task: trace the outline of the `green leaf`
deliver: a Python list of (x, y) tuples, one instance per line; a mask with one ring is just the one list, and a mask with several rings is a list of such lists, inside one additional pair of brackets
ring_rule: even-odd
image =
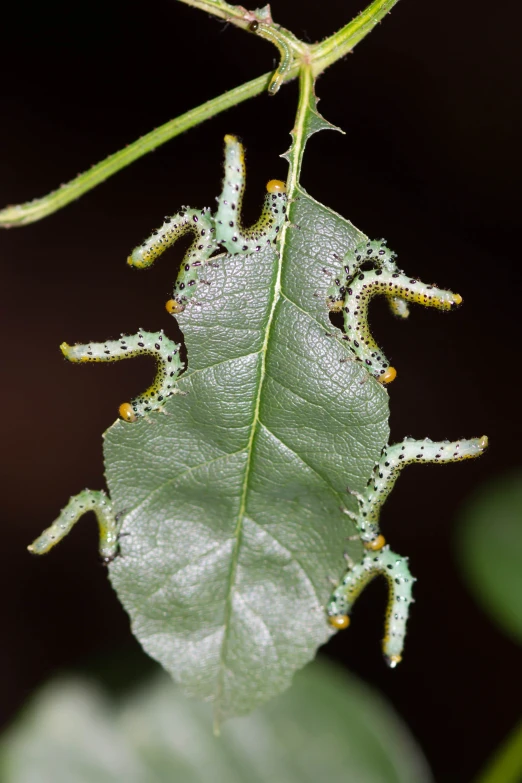
[(503, 628), (518, 641), (522, 641), (522, 470), (519, 469), (513, 473), (502, 477), (485, 485), (471, 498), (461, 514), (461, 529), (459, 539), (459, 553), (466, 575), (473, 590), (486, 609)]
[(164, 676), (158, 677), (117, 708), (96, 688), (83, 681), (63, 681), (48, 685), (4, 739), (0, 755), (4, 783), (144, 783), (274, 783), (316, 783), (322, 779), (334, 783), (428, 783), (432, 780), (426, 764), (410, 735), (384, 700), (356, 679), (324, 665), (315, 664), (298, 675), (292, 690), (250, 717), (228, 723), (219, 739), (211, 735), (208, 706), (182, 698), (179, 690)]
[(341, 256), (365, 237), (347, 221), (300, 192), (293, 206), (282, 259), (271, 248), (252, 256), (229, 256), (206, 274), (210, 286), (202, 286), (179, 319), (187, 347), (188, 367), (178, 386), (186, 394), (169, 399), (165, 412), (131, 426), (118, 421), (106, 434), (104, 450), (108, 485), (115, 510), (123, 515), (121, 554), (109, 567), (112, 582), (132, 621), (133, 631), (147, 652), (167, 669), (188, 694), (213, 701), (217, 723), (228, 716), (245, 713), (289, 686), (293, 675), (331, 635), (324, 615), (332, 580), (344, 572), (343, 549), (359, 559), (361, 543), (347, 541), (354, 528), (340, 506), (356, 508), (345, 487), (362, 490), (388, 436), (388, 397), (384, 389), (356, 362), (340, 340), (333, 336), (324, 297), (330, 280), (323, 270), (333, 252)]

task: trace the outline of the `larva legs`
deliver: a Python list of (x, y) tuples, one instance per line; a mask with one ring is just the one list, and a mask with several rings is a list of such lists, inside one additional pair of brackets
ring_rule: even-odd
[(109, 562), (116, 556), (118, 545), (118, 527), (112, 511), (111, 501), (104, 491), (85, 490), (72, 498), (52, 525), (44, 531), (28, 548), (31, 553), (40, 555), (46, 553), (66, 536), (83, 515), (92, 510), (95, 514), (98, 522), (100, 541), (99, 550), (101, 556), (105, 562)]
[(388, 297), (387, 298), (390, 309), (393, 315), (399, 318), (405, 319), (409, 317), (409, 308), (407, 302), (397, 297)]
[(327, 607), (329, 622), (336, 629), (346, 628), (349, 624), (349, 615), (353, 604), (364, 588), (375, 576), (382, 575), (388, 580), (389, 596), (383, 650), (388, 663), (393, 667), (401, 660), (412, 587), (414, 580), (409, 571), (407, 560), (391, 551), (380, 531), (379, 518), (381, 508), (392, 489), (403, 467), (414, 462), (428, 462), (435, 463), (454, 462), (479, 456), (487, 448), (488, 440), (485, 435), (480, 438), (467, 440), (435, 442), (428, 440), (416, 440), (407, 438), (401, 443), (385, 447), (380, 460), (376, 465), (363, 493), (356, 495), (358, 503), (358, 513), (347, 512), (354, 521), (360, 539), (367, 551), (360, 562), (353, 565), (346, 572), (341, 583), (333, 592)]
[(101, 343), (79, 344), (71, 346), (65, 343), (60, 346), (63, 354), (70, 361), (80, 363), (117, 361), (143, 355), (152, 355), (157, 361), (157, 373), (152, 385), (136, 398), (119, 406), (119, 414), (125, 421), (134, 422), (137, 418), (160, 408), (164, 400), (176, 393), (176, 380), (184, 368), (179, 355), (180, 347), (164, 335), (163, 331), (152, 333), (141, 330), (135, 335), (123, 336), (118, 340)]

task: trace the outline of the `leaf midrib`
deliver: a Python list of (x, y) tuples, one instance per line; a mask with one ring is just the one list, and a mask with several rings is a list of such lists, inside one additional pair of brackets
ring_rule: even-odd
[(219, 727), (220, 719), (220, 701), (223, 694), (225, 670), (232, 609), (232, 593), (234, 588), (245, 513), (251, 472), (252, 457), (257, 433), (260, 421), (259, 416), (264, 383), (266, 375), (266, 356), (269, 344), (272, 325), (274, 320), (277, 306), (281, 298), (281, 283), (284, 249), (284, 242), (286, 231), (284, 226), (280, 252), (274, 253), (277, 260), (276, 272), (271, 289), (270, 310), (266, 323), (264, 338), (262, 346), (259, 352), (260, 360), (258, 387), (249, 439), (246, 448), (247, 456), (240, 502), (234, 534), (235, 542), (232, 554), (230, 572), (223, 625), (224, 631), (221, 649), (215, 711), (215, 725)]
[[(261, 361), (258, 388), (251, 431), (247, 447), (248, 453), (243, 484), (243, 489), (238, 513), (235, 533), (236, 539), (231, 562), (229, 585), (225, 608), (223, 641), (221, 646), (220, 665), (214, 715), (214, 726), (219, 732), (220, 718), (220, 704), (224, 686), (224, 675), (232, 610), (232, 593), (234, 586), (242, 534), (243, 519), (245, 514), (251, 469), (252, 457), (256, 436), (259, 429), (259, 414), (266, 372), (266, 356), (269, 345), (271, 330), (279, 302), (284, 295), (281, 286), (283, 265), (286, 254), (286, 239), (293, 208), (289, 208), (287, 221), (283, 226), (279, 240), (276, 272), (271, 293), (271, 306), (265, 329), (264, 341), (261, 350)], [(293, 140), (289, 158), (290, 168), (287, 184), (288, 205), (292, 204), (299, 185), (300, 164), (306, 141), (306, 122), (309, 106), (309, 99), (313, 91), (313, 79), (309, 66), (301, 69), (299, 106), (294, 127), (292, 132)]]

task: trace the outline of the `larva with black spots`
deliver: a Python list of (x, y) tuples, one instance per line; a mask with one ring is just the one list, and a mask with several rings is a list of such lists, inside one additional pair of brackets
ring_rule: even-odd
[(434, 285), (429, 285), (398, 272), (391, 273), (383, 268), (359, 273), (347, 284), (343, 306), (344, 332), (343, 339), (347, 341), (358, 359), (363, 362), (370, 373), (382, 383), (390, 383), (396, 376), (396, 370), (391, 367), (386, 357), (375, 341), (371, 334), (368, 322), (368, 309), (371, 299), (379, 294), (446, 311), (454, 309), (462, 303), (462, 297), (448, 290), (440, 289)]
[(165, 305), (169, 313), (175, 315), (183, 311), (188, 301), (194, 294), (201, 279), (201, 273), (208, 264), (213, 253), (223, 246), (229, 254), (252, 254), (275, 242), (286, 217), (287, 201), (285, 182), (273, 179), (267, 183), (265, 201), (258, 221), (252, 227), (243, 227), (241, 220), (241, 212), (246, 176), (244, 147), (234, 135), (226, 135), (225, 142), (224, 181), (215, 216), (208, 207), (201, 210), (184, 207), (175, 215), (165, 218), (164, 224), (130, 254), (127, 260), (128, 265), (138, 268), (147, 268), (169, 247), (186, 233), (194, 233), (194, 238), (182, 261), (174, 287), (173, 297)]
[[(397, 266), (394, 252), (387, 248), (385, 240), (363, 242), (353, 251), (348, 251), (343, 259), (341, 267), (335, 270), (332, 282), (327, 291), (326, 304), (332, 312), (343, 312), (344, 326), (343, 339), (349, 343), (351, 350), (373, 376), (383, 384), (389, 383), (395, 379), (397, 373), (371, 335), (368, 323), (368, 309), (371, 299), (378, 294), (384, 295), (387, 299), (393, 314), (404, 319), (409, 316), (408, 302), (412, 302), (442, 310), (450, 310), (461, 304), (462, 296), (406, 276)], [(362, 268), (369, 264), (373, 267), (367, 270)]]
[[(259, 219), (252, 227), (243, 227), (241, 220), (241, 211), (245, 185), (245, 155), (243, 146), (235, 136), (227, 135), (225, 139), (225, 176), (216, 214), (212, 215), (210, 209), (197, 210), (186, 207), (175, 215), (166, 218), (162, 227), (154, 232), (145, 242), (134, 250), (127, 260), (129, 265), (138, 268), (148, 268), (169, 247), (179, 238), (187, 233), (194, 233), (194, 239), (185, 255), (175, 284), (173, 298), (166, 303), (167, 312), (175, 315), (183, 311), (187, 302), (194, 293), (200, 280), (200, 273), (210, 261), (212, 254), (222, 246), (231, 254), (252, 254), (275, 242), (286, 217), (287, 201), (285, 184), (277, 179), (267, 182), (265, 202)], [(147, 390), (134, 399), (121, 405), (118, 412), (126, 422), (135, 422), (138, 418), (161, 408), (164, 401), (176, 392), (175, 381), (184, 368), (179, 356), (180, 346), (173, 343), (162, 332), (151, 333), (141, 330), (135, 335), (123, 337), (119, 340), (71, 346), (64, 342), (60, 348), (67, 359), (74, 362), (96, 362), (115, 361), (144, 354), (154, 355), (159, 366), (154, 382)]]
[(379, 519), (381, 508), (392, 490), (402, 469), (407, 465), (415, 463), (439, 463), (456, 462), (477, 457), (484, 452), (488, 444), (486, 435), (480, 438), (435, 442), (429, 439), (421, 440), (406, 438), (401, 442), (384, 448), (380, 460), (376, 463), (363, 493), (357, 495), (359, 508), (354, 520), (362, 542), (368, 548), (374, 549), (379, 548), (377, 541), (384, 541), (379, 528)]
[(328, 605), (330, 624), (337, 629), (348, 628), (350, 612), (355, 601), (369, 582), (379, 575), (384, 576), (388, 582), (389, 592), (388, 604), (386, 612), (385, 631), (382, 646), (385, 659), (390, 667), (394, 668), (402, 659), (402, 655), (409, 609), (412, 599), (412, 588), (415, 581), (409, 570), (407, 558), (397, 555), (386, 545), (376, 553), (367, 553), (360, 562), (349, 568), (343, 578), (341, 585), (333, 592)]
[(114, 559), (118, 546), (118, 526), (112, 510), (111, 502), (105, 491), (95, 491), (86, 489), (70, 499), (68, 504), (60, 513), (58, 517), (28, 548), (31, 553), (40, 555), (46, 553), (67, 535), (82, 516), (90, 511), (94, 512), (98, 521), (99, 533), (99, 551), (103, 561), (107, 563)]
[(455, 462), (476, 457), (482, 454), (488, 446), (487, 436), (474, 439), (434, 442), (429, 439), (421, 440), (406, 438), (400, 443), (384, 447), (380, 460), (375, 465), (366, 487), (362, 493), (350, 491), (357, 499), (358, 509), (356, 513), (343, 509), (353, 521), (359, 537), (366, 551), (361, 561), (350, 566), (343, 577), (341, 583), (333, 592), (327, 606), (328, 623), (338, 630), (348, 627), (350, 612), (355, 601), (369, 581), (381, 574), (387, 578), (389, 586), (389, 599), (383, 649), (387, 661), (393, 667), (400, 661), (405, 638), (408, 609), (411, 599), (411, 590), (414, 580), (409, 571), (407, 560), (390, 551), (380, 530), (379, 520), (381, 508), (405, 465), (415, 463), (440, 463)]
[(334, 591), (328, 605), (331, 626), (340, 629), (348, 627), (350, 613), (354, 603), (369, 582), (377, 576), (384, 576), (388, 584), (388, 602), (382, 647), (385, 659), (392, 669), (401, 661), (409, 609), (413, 599), (411, 593), (415, 580), (410, 573), (407, 558), (396, 554), (386, 545), (379, 552), (371, 554), (367, 553), (360, 562), (353, 565), (346, 573), (341, 584)]
[(222, 192), (218, 200), (218, 208), (215, 216), (216, 234), (218, 242), (231, 254), (238, 253), (250, 254), (259, 251), (266, 246), (274, 243), (286, 217), (287, 200), (285, 183), (278, 180), (270, 180), (265, 187), (267, 191), (260, 217), (254, 225), (248, 228), (243, 226), (241, 220), (241, 212), (245, 186), (246, 172), (244, 147), (234, 136), (229, 135), (225, 137), (225, 151), (224, 178)]
[(194, 292), (199, 279), (199, 273), (206, 264), (213, 252), (217, 250), (219, 246), (215, 239), (215, 228), (213, 219), (209, 209), (195, 210), (184, 206), (178, 213), (172, 216), (167, 216), (162, 226), (153, 232), (149, 238), (134, 250), (127, 260), (128, 265), (141, 269), (149, 267), (166, 249), (172, 245), (181, 237), (187, 233), (194, 233), (194, 239), (186, 252), (181, 265), (175, 285), (174, 300), (168, 311), (173, 314), (183, 311), (186, 302)]
[(127, 261), (129, 265), (140, 269), (149, 267), (165, 250), (186, 233), (194, 233), (195, 237), (185, 255), (184, 260), (193, 263), (194, 259), (206, 259), (219, 247), (215, 240), (212, 216), (208, 208), (197, 210), (183, 206), (177, 214), (165, 217), (165, 221), (159, 229), (153, 231), (150, 237), (139, 246), (133, 250)]
[[(332, 275), (332, 282), (327, 291), (327, 307), (334, 312), (342, 310), (347, 285), (350, 280), (354, 278), (363, 265), (370, 263), (374, 266), (392, 272), (398, 271), (395, 261), (396, 254), (386, 246), (386, 240), (379, 240), (367, 241), (357, 246), (354, 251), (348, 251), (343, 258), (340, 265), (338, 257), (334, 256), (337, 262), (336, 267)], [(407, 302), (392, 296), (388, 296), (388, 303), (393, 314), (398, 317), (407, 318), (409, 314)]]
[(64, 356), (70, 361), (78, 363), (97, 362), (112, 362), (144, 355), (151, 355), (156, 359), (157, 365), (156, 377), (150, 387), (136, 398), (119, 406), (119, 414), (124, 421), (133, 422), (138, 418), (160, 408), (165, 400), (176, 393), (176, 380), (184, 368), (179, 354), (180, 346), (169, 339), (162, 331), (153, 333), (141, 330), (135, 335), (123, 335), (117, 340), (95, 343), (70, 345), (63, 343), (60, 347)]
[(396, 254), (386, 246), (386, 239), (368, 241), (357, 246), (354, 251), (348, 250), (344, 257), (340, 266), (336, 255), (336, 268), (333, 273), (331, 283), (327, 291), (327, 307), (334, 312), (341, 311), (343, 307), (347, 284), (359, 271), (364, 264), (370, 263), (379, 268), (392, 272), (398, 271), (395, 261)]

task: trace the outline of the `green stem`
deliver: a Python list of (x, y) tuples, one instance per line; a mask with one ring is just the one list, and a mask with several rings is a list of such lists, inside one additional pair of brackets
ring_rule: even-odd
[(316, 103), (314, 89), (314, 79), (310, 65), (303, 65), (299, 77), (299, 99), (294, 128), (292, 131), (293, 142), (291, 150), (291, 162), (292, 162), (287, 189), (291, 200), (294, 196), (299, 182), (303, 156), (307, 138), (307, 121), (310, 111), (314, 111)]
[(519, 783), (522, 779), (522, 723), (521, 721), (515, 729), (496, 752), (476, 781), (476, 783)]
[[(121, 150), (111, 155), (93, 167), (44, 197), (19, 205), (9, 206), (0, 211), (0, 227), (6, 228), (24, 225), (34, 222), (58, 210), (79, 197), (134, 161), (188, 129), (266, 90), (271, 80), (271, 74), (267, 73), (195, 108), (157, 128)], [(292, 74), (295, 79), (298, 69), (295, 67)]]
[(254, 13), (249, 11), (241, 6), (232, 5), (222, 0), (179, 0), (183, 3), (233, 23), (240, 22), (245, 22), (245, 27), (248, 21), (245, 21), (246, 17), (255, 18)]
[(346, 55), (362, 40), (370, 33), (373, 29), (396, 4), (399, 0), (375, 0), (349, 23), (324, 41), (311, 47), (311, 52), (313, 72), (315, 77), (332, 64)]
[[(399, 0), (375, 0), (358, 17), (321, 43), (310, 46), (300, 41), (290, 32), (272, 23), (268, 6), (253, 12), (239, 6), (233, 6), (222, 0), (180, 0), (187, 4), (229, 20), (242, 27), (248, 27), (252, 20), (259, 20), (264, 38), (268, 29), (273, 38), (280, 39), (289, 49), (295, 59), (290, 67), (279, 68), (275, 75), (265, 74), (211, 100), (152, 131), (124, 149), (115, 153), (79, 176), (47, 195), (24, 204), (9, 206), (0, 211), (0, 226), (5, 228), (29, 224), (51, 214), (79, 197), (134, 161), (183, 132), (231, 107), (259, 94), (272, 85), (272, 92), (276, 91), (281, 83), (295, 78), (300, 71), (304, 81), (301, 85), (301, 101), (306, 91), (310, 98), (313, 94), (313, 78), (350, 51), (360, 42), (391, 9)], [(300, 170), (302, 151), (294, 159), (294, 169)]]

